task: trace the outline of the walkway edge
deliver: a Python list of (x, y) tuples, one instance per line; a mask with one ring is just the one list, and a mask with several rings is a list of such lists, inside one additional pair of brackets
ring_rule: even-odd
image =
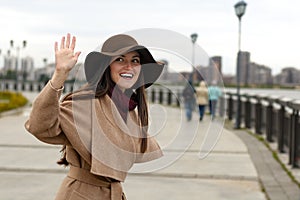
[(239, 129), (239, 130), (231, 128), (233, 127), (231, 123), (225, 123), (225, 128), (233, 132), (244, 142), (248, 149), (249, 153), (257, 171), (258, 175), (262, 188), (266, 195), (269, 200), (299, 200), (300, 194), (300, 190), (299, 186), (295, 183), (283, 168), (279, 162), (273, 157), (273, 153), (264, 143), (260, 141), (252, 134), (247, 130)]

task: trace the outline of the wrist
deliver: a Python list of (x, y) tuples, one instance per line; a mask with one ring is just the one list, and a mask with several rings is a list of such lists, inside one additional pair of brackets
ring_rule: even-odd
[(61, 87), (57, 87), (57, 86), (53, 84), (52, 80), (49, 80), (50, 87), (54, 90), (60, 92), (58, 91), (62, 91), (64, 88), (63, 84)]
[(57, 89), (62, 88), (64, 84), (66, 79), (67, 79), (67, 75), (62, 74), (54, 72), (54, 73), (50, 81), (51, 81), (52, 86)]

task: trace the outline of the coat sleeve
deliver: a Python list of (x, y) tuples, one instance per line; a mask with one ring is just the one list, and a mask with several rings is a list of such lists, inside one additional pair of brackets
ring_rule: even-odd
[(66, 144), (66, 138), (61, 129), (60, 124), (60, 105), (59, 100), (61, 95), (61, 91), (56, 90), (51, 87), (49, 81), (37, 97), (33, 103), (31, 112), (29, 118), (25, 123), (25, 129), (33, 135), (38, 139), (46, 143), (53, 144)]

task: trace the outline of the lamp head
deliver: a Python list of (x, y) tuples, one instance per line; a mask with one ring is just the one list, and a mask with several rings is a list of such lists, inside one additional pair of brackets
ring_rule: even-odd
[(195, 43), (197, 39), (198, 36), (197, 33), (193, 33), (192, 35), (191, 33), (191, 37), (192, 43)]
[(240, 1), (234, 5), (235, 11), (236, 14), (239, 19), (245, 14), (247, 3), (246, 4), (243, 0), (241, 1)]
[(24, 49), (27, 45), (27, 41), (25, 40), (23, 40), (23, 47)]
[(13, 47), (14, 45), (14, 41), (12, 40), (10, 40), (10, 46)]

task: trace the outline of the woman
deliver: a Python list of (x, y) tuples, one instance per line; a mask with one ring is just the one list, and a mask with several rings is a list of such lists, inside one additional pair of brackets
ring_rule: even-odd
[(197, 96), (196, 100), (199, 108), (199, 116), (200, 116), (199, 120), (202, 121), (205, 113), (205, 108), (208, 103), (208, 90), (204, 81), (202, 81), (200, 82), (198, 87), (196, 87), (196, 98)]
[(87, 85), (75, 92), (69, 94), (59, 103), (61, 92), (70, 71), (77, 62), (80, 52), (74, 53), (76, 38), (69, 35), (62, 37), (60, 47), (55, 42), (55, 60), (56, 66), (55, 71), (51, 79), (43, 89), (34, 102), (30, 116), (25, 125), (26, 129), (37, 138), (45, 143), (63, 145), (63, 157), (58, 163), (70, 166), (69, 173), (61, 185), (56, 197), (57, 200), (74, 199), (108, 199), (117, 200), (126, 199), (120, 183), (125, 180), (127, 173), (134, 163), (149, 161), (161, 157), (162, 153), (155, 139), (148, 136), (147, 132), (148, 122), (148, 113), (145, 94), (145, 88), (155, 82), (161, 73), (163, 66), (155, 61), (147, 48), (138, 44), (134, 38), (122, 34), (113, 36), (104, 43), (100, 52), (95, 51), (88, 54), (84, 63)]

